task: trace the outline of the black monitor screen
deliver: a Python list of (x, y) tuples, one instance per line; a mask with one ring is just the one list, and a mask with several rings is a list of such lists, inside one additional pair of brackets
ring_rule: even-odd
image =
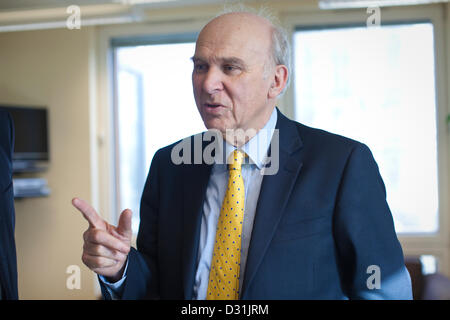
[(42, 108), (11, 107), (9, 106), (0, 106), (0, 109), (4, 109), (10, 113), (13, 119), (15, 130), (15, 144), (13, 158), (15, 160), (48, 160), (48, 143), (47, 120), (47, 110)]

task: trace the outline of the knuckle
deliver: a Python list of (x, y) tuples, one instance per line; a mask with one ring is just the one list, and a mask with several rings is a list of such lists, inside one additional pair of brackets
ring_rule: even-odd
[(89, 237), (89, 229), (87, 230), (83, 233), (83, 238), (84, 242), (88, 241)]
[(93, 246), (92, 249), (93, 254), (97, 255), (98, 256), (102, 255), (102, 250), (101, 246), (97, 245), (95, 246)]
[(125, 259), (126, 261), (127, 255), (121, 252), (116, 251), (114, 255), (114, 258), (116, 261), (123, 262)]
[(95, 232), (96, 234), (95, 230), (91, 229), (89, 229), (85, 231), (84, 236), (85, 242), (93, 242), (95, 237)]
[(92, 261), (92, 267), (97, 268), (102, 268), (104, 265), (104, 259), (101, 257), (95, 257)]
[(99, 230), (94, 230), (96, 229), (92, 230), (90, 234), (90, 238), (92, 241), (97, 243), (101, 242), (102, 238), (102, 232)]
[(104, 260), (100, 257), (96, 257), (95, 259), (94, 257), (94, 262), (93, 264), (95, 268), (102, 268), (103, 266), (103, 261), (101, 260)]
[(124, 252), (127, 256), (129, 252), (130, 252), (131, 248), (128, 244), (125, 248)]
[(93, 246), (91, 242), (85, 242), (83, 245), (83, 250), (85, 253), (89, 253), (92, 252), (92, 248)]
[(89, 260), (88, 255), (84, 252), (83, 251), (82, 257), (82, 261), (85, 265), (89, 267)]

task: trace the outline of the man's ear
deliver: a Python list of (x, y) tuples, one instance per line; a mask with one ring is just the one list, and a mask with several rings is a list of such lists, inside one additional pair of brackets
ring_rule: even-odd
[(268, 98), (272, 98), (273, 99), (277, 97), (282, 92), (286, 85), (288, 78), (289, 74), (287, 67), (284, 65), (277, 65), (275, 68), (275, 72), (274, 74), (272, 83), (269, 89), (268, 96)]

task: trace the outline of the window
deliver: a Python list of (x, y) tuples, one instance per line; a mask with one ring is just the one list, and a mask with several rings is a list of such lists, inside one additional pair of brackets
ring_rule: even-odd
[(376, 28), (358, 27), (299, 29), (294, 34), (295, 84), (295, 107), (296, 119), (305, 124), (355, 139), (368, 145), (378, 163), (387, 191), (387, 199), (393, 215), (397, 232), (405, 234), (434, 234), (439, 230), (436, 109), (433, 28), (433, 24), (424, 22), (394, 25), (384, 25)]
[(435, 256), (431, 255), (421, 255), (420, 258), (420, 260), (422, 264), (422, 271), (424, 275), (428, 274), (432, 274), (436, 273), (438, 269), (437, 264), (438, 266), (438, 262)]
[(205, 127), (197, 110), (193, 96), (191, 83), (192, 63), (190, 59), (194, 53), (195, 45), (193, 41), (182, 43), (164, 43), (128, 46), (116, 46), (115, 51), (115, 71), (117, 102), (116, 110), (117, 172), (117, 200), (119, 209), (130, 208), (133, 212), (133, 232), (137, 232), (139, 224), (139, 215), (140, 199), (153, 155), (158, 149), (185, 137), (204, 131)]

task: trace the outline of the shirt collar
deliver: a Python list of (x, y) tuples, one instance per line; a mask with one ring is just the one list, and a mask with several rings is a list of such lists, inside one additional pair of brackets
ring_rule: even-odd
[[(239, 149), (246, 153), (249, 159), (245, 163), (255, 164), (259, 168), (257, 169), (262, 169), (265, 163), (265, 159), (269, 148), (277, 120), (277, 112), (275, 107), (269, 119), (263, 128), (252, 138), (244, 145)], [(224, 140), (224, 147), (226, 158), (227, 160), (230, 154), (237, 148)], [(216, 158), (216, 163), (223, 163), (223, 160)]]

